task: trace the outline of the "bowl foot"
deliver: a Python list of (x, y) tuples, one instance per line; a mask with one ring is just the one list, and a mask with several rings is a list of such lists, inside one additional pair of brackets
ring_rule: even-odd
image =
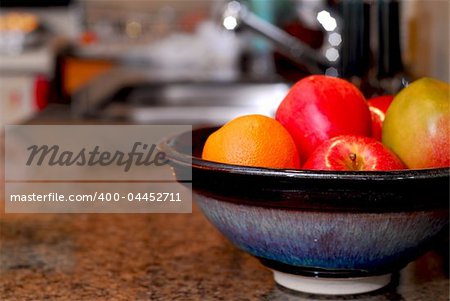
[(306, 293), (326, 295), (345, 295), (365, 293), (377, 290), (389, 284), (391, 280), (391, 274), (387, 274), (376, 276), (349, 278), (323, 278), (302, 276), (280, 272), (274, 270), (274, 280), (280, 285), (289, 289)]

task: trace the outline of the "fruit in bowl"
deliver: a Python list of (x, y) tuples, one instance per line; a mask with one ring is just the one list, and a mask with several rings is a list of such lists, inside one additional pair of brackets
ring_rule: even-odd
[[(449, 223), (449, 191), (450, 171), (448, 167), (414, 170), (405, 168), (403, 158), (392, 149), (371, 137), (371, 118), (368, 104), (354, 86), (347, 82), (317, 75), (295, 85), (281, 104), (275, 119), (254, 115), (238, 118), (221, 128), (203, 128), (167, 139), (158, 146), (166, 154), (177, 176), (192, 171), (194, 198), (205, 215), (217, 229), (237, 247), (259, 259), (265, 266), (274, 271), (275, 281), (281, 285), (299, 291), (322, 294), (353, 294), (376, 290), (388, 284), (393, 274), (426, 251), (432, 241)], [(396, 120), (396, 98), (387, 111), (386, 119)], [(392, 124), (383, 125), (383, 143), (386, 130), (392, 129)], [(269, 165), (274, 159), (280, 156), (282, 164)], [(411, 147), (421, 141), (407, 140)], [(286, 145), (280, 152), (279, 144)], [(257, 147), (252, 147), (251, 143), (258, 143)], [(299, 156), (298, 162), (291, 156)]]
[(272, 168), (300, 168), (299, 156), (294, 141), (288, 132), (280, 123), (273, 119), (262, 115), (248, 115), (234, 119), (209, 136), (203, 148), (202, 157), (206, 160), (232, 164), (251, 166), (258, 166)]
[[(267, 117), (255, 115), (241, 117), (231, 121), (209, 137), (205, 147), (203, 159), (219, 162), (240, 165), (276, 168), (296, 168), (301, 162), (304, 169), (341, 170), (343, 165), (348, 166), (343, 170), (355, 170), (355, 164), (326, 164), (332, 156), (329, 151), (336, 150), (337, 141), (331, 139), (341, 136), (346, 138), (339, 139), (340, 149), (355, 149), (347, 159), (356, 156), (355, 162), (368, 161), (368, 157), (380, 157), (377, 164), (360, 165), (358, 170), (386, 170), (410, 168), (450, 167), (450, 89), (448, 84), (429, 78), (420, 79), (404, 89), (396, 96), (386, 95), (374, 98), (367, 101), (359, 90), (348, 81), (327, 76), (315, 75), (304, 78), (294, 85), (279, 106), (274, 120)], [(373, 142), (370, 137), (382, 141), (382, 144)], [(293, 160), (291, 156), (298, 156), (298, 160)], [(292, 147), (292, 139), (296, 147)], [(292, 135), (290, 139), (286, 133)]]
[(417, 169), (421, 168), (444, 167), (450, 166), (450, 88), (449, 84), (430, 78), (423, 78), (410, 84), (409, 86), (398, 93), (386, 113), (386, 117), (383, 126), (383, 143), (394, 151), (405, 163), (410, 168)]

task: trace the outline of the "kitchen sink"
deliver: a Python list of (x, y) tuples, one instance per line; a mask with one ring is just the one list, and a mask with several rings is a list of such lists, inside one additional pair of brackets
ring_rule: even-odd
[(137, 123), (194, 124), (222, 124), (238, 116), (246, 114), (260, 114), (273, 116), (277, 107), (289, 89), (290, 85), (282, 82), (265, 82), (245, 81), (223, 82), (201, 81), (162, 81), (146, 76), (141, 76), (127, 72), (113, 72), (104, 75), (80, 90), (76, 95), (73, 104), (73, 111), (77, 116), (116, 121), (127, 121)]

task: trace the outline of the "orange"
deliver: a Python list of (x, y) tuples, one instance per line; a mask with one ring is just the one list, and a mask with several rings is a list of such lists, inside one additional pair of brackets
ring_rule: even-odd
[(261, 115), (248, 115), (236, 118), (227, 123), (208, 137), (203, 149), (202, 158), (206, 160), (230, 164), (271, 168), (282, 168), (291, 169), (300, 167), (299, 157), (297, 149), (293, 139), (285, 128), (277, 120)]

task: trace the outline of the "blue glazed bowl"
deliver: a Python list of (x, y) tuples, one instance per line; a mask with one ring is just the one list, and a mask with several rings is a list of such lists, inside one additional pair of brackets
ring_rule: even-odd
[[(432, 241), (449, 223), (449, 168), (384, 172), (339, 172), (271, 169), (239, 166), (205, 161), (200, 158), (203, 145), (209, 135), (216, 128), (206, 128), (172, 137), (161, 143), (159, 147), (169, 158), (178, 178), (192, 168), (192, 186), (194, 199), (206, 216), (218, 230), (239, 248), (255, 256), (266, 266), (275, 271), (275, 280), (286, 287), (316, 293), (346, 294), (364, 292), (380, 288), (389, 282), (389, 275), (400, 269), (426, 251)], [(323, 285), (308, 282), (309, 278), (324, 279)], [(324, 289), (324, 285), (337, 288), (329, 292)], [(346, 287), (342, 279), (352, 279)]]

